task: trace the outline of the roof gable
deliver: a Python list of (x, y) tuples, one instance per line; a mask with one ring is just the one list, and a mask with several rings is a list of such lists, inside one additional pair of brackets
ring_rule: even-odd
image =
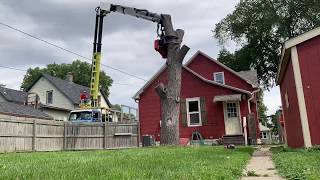
[(0, 93), (4, 98), (6, 100), (9, 102), (21, 103), (21, 104), (25, 102), (27, 95), (27, 93), (22, 91), (10, 89), (8, 88), (0, 87)]
[[(84, 91), (89, 92), (90, 92), (90, 88), (84, 86), (65, 80), (55, 77), (46, 74), (42, 74), (27, 90), (28, 91), (39, 81), (41, 77), (45, 78), (45, 79), (58, 89), (68, 100), (74, 104), (79, 104), (80, 102), (80, 98), (79, 100), (80, 93)], [(111, 104), (104, 92), (100, 90), (100, 92), (107, 103), (110, 108), (111, 106)]]
[(281, 55), (280, 62), (278, 66), (278, 70), (277, 74), (276, 83), (279, 85), (281, 83), (282, 79), (284, 73), (283, 73), (286, 67), (291, 55), (291, 48), (296, 46), (304, 42), (316, 37), (320, 35), (320, 27), (314, 29), (300, 35), (296, 37), (290, 39), (284, 42)]
[(229, 72), (233, 75), (242, 80), (254, 88), (256, 88), (258, 87), (258, 83), (257, 74), (256, 70), (246, 71), (237, 72), (233, 70), (227, 66), (216, 60), (212, 58), (208, 55), (204, 53), (201, 51), (197, 51), (197, 53), (193, 56), (190, 59), (190, 60), (185, 63), (185, 67), (186, 66), (190, 68), (190, 66), (192, 63), (196, 63), (197, 62), (193, 62), (200, 56), (202, 56), (211, 63), (213, 63), (219, 67)]
[[(245, 81), (249, 84), (253, 86), (254, 85), (247, 81), (250, 81), (246, 79), (245, 79), (238, 74), (234, 71), (221, 63), (213, 59), (207, 55), (200, 51), (197, 51), (183, 66), (183, 68), (190, 72), (194, 75), (201, 79), (201, 80), (211, 84), (214, 85), (221, 86), (230, 89), (235, 90), (239, 92), (246, 93), (250, 93), (250, 92), (245, 90), (227, 85), (222, 85), (224, 84), (217, 83), (211, 80), (209, 80), (203, 77), (199, 74), (188, 68), (188, 66), (191, 62), (195, 60), (198, 55), (203, 55), (210, 60), (214, 62), (228, 71), (229, 71)], [(133, 97), (133, 99), (138, 99), (140, 94), (152, 84), (156, 78), (162, 74), (166, 69), (166, 64), (164, 64), (147, 82), (143, 87), (139, 89), (139, 90)]]

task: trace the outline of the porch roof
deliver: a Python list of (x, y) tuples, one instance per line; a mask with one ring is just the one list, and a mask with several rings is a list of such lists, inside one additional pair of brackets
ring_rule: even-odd
[(233, 94), (231, 95), (223, 95), (215, 96), (213, 100), (213, 102), (219, 102), (234, 101), (241, 101), (241, 96), (242, 98), (241, 94)]

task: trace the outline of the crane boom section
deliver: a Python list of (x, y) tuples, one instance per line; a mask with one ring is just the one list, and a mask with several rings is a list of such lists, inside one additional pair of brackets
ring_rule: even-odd
[(161, 14), (154, 13), (147, 11), (149, 10), (142, 9), (138, 9), (136, 8), (119, 5), (112, 4), (101, 2), (100, 5), (101, 10), (103, 10), (109, 12), (115, 12), (120, 13), (126, 15), (134, 16), (135, 17), (144, 19), (150, 21), (158, 23), (161, 23)]
[(160, 14), (150, 12), (144, 9), (140, 9), (124, 6), (106, 3), (100, 3), (100, 6), (96, 8), (96, 17), (94, 37), (93, 56), (92, 61), (91, 74), (90, 89), (91, 103), (91, 107), (96, 108), (100, 106), (98, 99), (100, 89), (99, 84), (100, 76), (101, 54), (103, 22), (103, 18), (109, 13), (114, 12), (139, 18), (160, 24), (162, 24), (162, 15)]

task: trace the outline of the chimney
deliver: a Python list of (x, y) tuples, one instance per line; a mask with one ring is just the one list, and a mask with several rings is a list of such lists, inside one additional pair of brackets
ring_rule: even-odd
[(70, 72), (68, 72), (66, 76), (66, 80), (70, 82), (73, 82), (73, 74)]

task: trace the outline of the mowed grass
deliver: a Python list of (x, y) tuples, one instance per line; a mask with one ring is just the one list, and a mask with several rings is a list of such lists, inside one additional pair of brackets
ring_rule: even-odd
[(290, 180), (319, 180), (320, 178), (320, 149), (318, 150), (296, 150), (281, 148), (277, 148), (273, 150), (273, 155), (272, 157), (277, 168), (280, 174), (281, 175), (286, 178)]
[(238, 179), (242, 174), (242, 170), (245, 166), (251, 155), (253, 150), (252, 148), (238, 148), (234, 150), (228, 150), (221, 147), (204, 146), (202, 147), (163, 147), (117, 150), (91, 151), (47, 152), (25, 153), (18, 153), (0, 154), (0, 179), (96, 179), (188, 179)]

